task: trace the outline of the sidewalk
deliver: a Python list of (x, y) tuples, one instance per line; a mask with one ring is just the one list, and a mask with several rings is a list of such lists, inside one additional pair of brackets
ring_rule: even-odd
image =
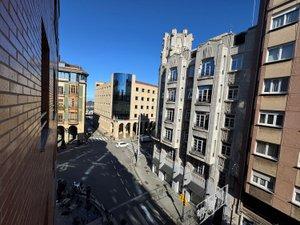
[[(183, 205), (179, 199), (179, 195), (165, 182), (160, 180), (157, 175), (153, 173), (147, 164), (146, 157), (142, 154), (140, 154), (137, 166), (136, 167), (133, 163), (132, 168), (135, 174), (145, 189), (149, 191), (153, 199), (168, 215), (176, 224), (181, 224), (180, 217), (182, 213), (182, 209)], [(192, 208), (191, 205), (187, 204), (184, 210), (186, 212), (191, 212)], [(195, 223), (190, 224), (196, 224), (196, 220)], [(181, 223), (184, 224), (186, 223)]]

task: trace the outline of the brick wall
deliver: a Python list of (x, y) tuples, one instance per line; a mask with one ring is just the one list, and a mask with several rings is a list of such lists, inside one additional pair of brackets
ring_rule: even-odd
[[(58, 54), (57, 20), (58, 16), (58, 2), (54, 0), (0, 0), (0, 7), (0, 211), (0, 224), (23, 224), (53, 224), (54, 191), (55, 171), (56, 135), (55, 106), (54, 108), (57, 70)], [(49, 122), (48, 134), (45, 142), (41, 142), (41, 81), (42, 73), (41, 65), (42, 55), (41, 50), (42, 40), (42, 23), (44, 27), (45, 37), (49, 47), (50, 64), (49, 75), (49, 101), (49, 109), (47, 115)]]

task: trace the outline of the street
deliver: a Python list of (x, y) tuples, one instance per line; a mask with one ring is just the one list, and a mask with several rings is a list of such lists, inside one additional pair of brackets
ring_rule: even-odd
[(129, 166), (133, 164), (134, 160), (130, 151), (130, 146), (123, 148), (116, 148), (114, 142), (96, 132), (88, 139), (88, 144), (79, 146), (62, 152), (58, 154), (57, 175), (58, 179), (65, 179), (69, 184), (75, 181), (81, 182), (92, 187), (92, 192), (96, 197), (112, 215), (112, 221), (116, 224), (148, 225), (155, 224), (173, 224), (169, 218), (158, 205), (153, 201), (148, 193), (138, 181), (136, 177), (128, 170)]

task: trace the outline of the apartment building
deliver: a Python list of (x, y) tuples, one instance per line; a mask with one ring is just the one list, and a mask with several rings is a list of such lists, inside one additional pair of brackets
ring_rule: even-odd
[(64, 62), (59, 62), (58, 87), (58, 128), (59, 140), (63, 139), (66, 143), (79, 137), (80, 139), (80, 134), (84, 134), (85, 130), (85, 121), (86, 103), (86, 99), (87, 81), (88, 73), (79, 66), (74, 65)]
[(157, 97), (157, 86), (142, 82), (136, 80), (135, 74), (117, 73), (112, 74), (111, 81), (106, 83), (100, 82), (96, 82), (95, 89), (94, 118), (99, 130), (106, 135), (116, 139), (121, 139), (136, 136), (138, 129), (138, 121), (140, 116), (141, 123), (140, 127), (141, 133), (151, 133), (155, 127)]
[(262, 1), (258, 26), (260, 33), (260, 55), (258, 75), (258, 85), (256, 94), (251, 136), (251, 140), (248, 165), (247, 178), (245, 186), (245, 195), (243, 199), (242, 220), (243, 224), (299, 224), (300, 218), (300, 135), (300, 104), (299, 100), (300, 94), (300, 62), (299, 58), (300, 54), (299, 25), (299, 7), (300, 1), (269, 0), (271, 1)]
[(237, 206), (235, 199), (240, 198), (243, 184), (243, 164), (245, 160), (248, 134), (248, 123), (251, 112), (251, 100), (254, 92), (256, 53), (255, 55), (256, 29), (255, 27), (239, 34), (225, 33), (210, 39), (193, 50), (191, 49), (193, 38), (185, 29), (181, 34), (174, 29), (171, 34), (165, 34), (162, 55), (159, 82), (159, 92), (156, 142), (154, 147), (152, 171), (158, 175), (160, 179), (168, 182), (177, 193), (185, 193), (187, 200), (196, 207), (202, 201), (208, 196), (212, 196), (221, 188), (228, 184), (228, 198), (227, 206), (223, 209), (223, 220), (227, 222), (234, 221), (237, 225), (240, 217), (234, 212)]
[(0, 106), (0, 209), (0, 224), (14, 225), (53, 224), (55, 195), (55, 170), (57, 123), (56, 106), (57, 83), (56, 83), (59, 52), (58, 51), (58, 31), (59, 1), (53, 0), (44, 0), (36, 2), (30, 1), (0, 1)]

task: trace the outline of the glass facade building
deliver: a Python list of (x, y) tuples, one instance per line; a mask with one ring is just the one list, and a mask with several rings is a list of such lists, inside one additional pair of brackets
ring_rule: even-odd
[(129, 119), (130, 115), (130, 104), (131, 94), (132, 78), (132, 74), (120, 73), (114, 73), (113, 76), (113, 117), (117, 118), (118, 119)]

